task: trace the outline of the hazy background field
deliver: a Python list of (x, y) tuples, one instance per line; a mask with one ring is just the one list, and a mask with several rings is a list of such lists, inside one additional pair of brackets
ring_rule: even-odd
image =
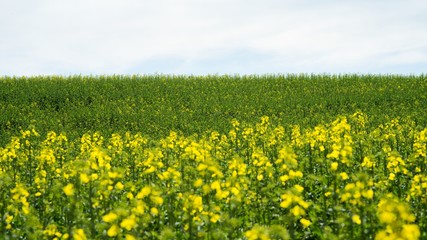
[(339, 115), (348, 115), (358, 111), (368, 114), (370, 123), (376, 126), (395, 117), (410, 118), (423, 127), (427, 122), (427, 82), (424, 75), (414, 76), (384, 75), (295, 75), (207, 76), (169, 76), (165, 75), (139, 76), (100, 76), (96, 77), (82, 76), (64, 77), (0, 78), (0, 138), (3, 143), (9, 141), (9, 137), (33, 124), (42, 134), (50, 130), (67, 133), (70, 137), (77, 137), (88, 131), (99, 131), (107, 135), (112, 133), (129, 131), (140, 132), (154, 138), (160, 138), (168, 135), (171, 129), (187, 135), (202, 134), (207, 130), (228, 131), (230, 122), (234, 118), (247, 123), (256, 123), (264, 115), (270, 116), (273, 122), (286, 126), (298, 124), (304, 127), (311, 127), (317, 124), (332, 121)]

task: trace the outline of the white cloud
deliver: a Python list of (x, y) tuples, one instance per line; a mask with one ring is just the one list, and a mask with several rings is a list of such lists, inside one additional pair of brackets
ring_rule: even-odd
[(427, 67), (427, 2), (419, 0), (398, 1), (394, 0), (363, 1), (349, 0), (345, 1), (331, 0), (312, 1), (308, 0), (159, 0), (155, 1), (121, 0), (82, 0), (68, 1), (64, 0), (14, 1), (0, 0), (0, 7), (5, 14), (0, 15), (0, 75), (71, 74), (91, 74), (181, 73), (188, 74), (229, 73), (342, 72), (403, 73), (422, 73)]

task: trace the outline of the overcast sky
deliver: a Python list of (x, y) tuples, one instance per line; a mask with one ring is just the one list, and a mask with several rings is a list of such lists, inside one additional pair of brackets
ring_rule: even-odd
[(84, 74), (238, 74), (326, 73), (379, 73), (418, 74), (427, 73), (427, 1), (421, 0), (129, 0), (0, 0), (0, 75), (24, 75), (57, 74), (63, 75)]

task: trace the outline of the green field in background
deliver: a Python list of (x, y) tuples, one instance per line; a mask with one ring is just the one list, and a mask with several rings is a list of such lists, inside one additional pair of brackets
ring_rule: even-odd
[(114, 132), (140, 132), (155, 139), (165, 136), (173, 129), (185, 135), (200, 134), (208, 130), (225, 131), (230, 128), (230, 120), (235, 119), (249, 123), (256, 123), (262, 115), (269, 116), (273, 122), (286, 126), (297, 124), (308, 127), (333, 120), (337, 115), (348, 115), (360, 110), (370, 116), (369, 122), (375, 125), (396, 117), (409, 117), (419, 125), (425, 126), (427, 122), (427, 80), (425, 75), (412, 76), (386, 75), (303, 75), (263, 75), (233, 76), (224, 75), (200, 76), (141, 75), (127, 76), (68, 76), (0, 77), (0, 143), (4, 144), (12, 136), (31, 125), (42, 131), (52, 130), (58, 132), (67, 132), (70, 137), (77, 137), (88, 131), (99, 131), (103, 134), (109, 135)]

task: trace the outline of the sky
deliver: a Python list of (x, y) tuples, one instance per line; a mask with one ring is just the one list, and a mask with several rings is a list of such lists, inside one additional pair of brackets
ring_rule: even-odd
[(343, 74), (347, 73), (368, 74), (422, 74), (427, 73), (427, 1), (423, 0), (72, 0), (0, 0), (0, 76), (68, 75), (149, 74), (205, 75), (210, 74), (267, 74), (312, 73)]

